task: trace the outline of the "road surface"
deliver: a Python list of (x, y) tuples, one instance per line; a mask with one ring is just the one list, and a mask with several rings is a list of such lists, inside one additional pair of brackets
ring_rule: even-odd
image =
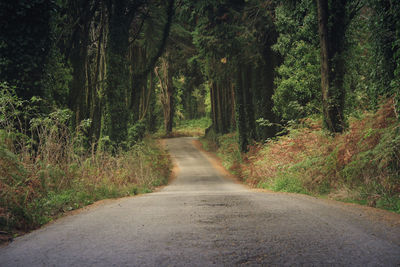
[(400, 216), (387, 212), (359, 206), (318, 199), (304, 195), (258, 192), (225, 178), (210, 163), (210, 158), (193, 146), (194, 138), (175, 138), (166, 141), (170, 153), (175, 157), (179, 170), (177, 178), (169, 185), (158, 192), (135, 197), (120, 199), (92, 208), (86, 209), (75, 215), (68, 216), (38, 230), (17, 239), (6, 247), (0, 249), (0, 266), (230, 266), (235, 265), (298, 266), (400, 266)]

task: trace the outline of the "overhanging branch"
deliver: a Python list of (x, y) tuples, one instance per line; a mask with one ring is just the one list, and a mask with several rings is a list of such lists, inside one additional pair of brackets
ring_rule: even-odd
[(140, 79), (141, 79), (147, 75), (154, 67), (159, 57), (163, 54), (167, 41), (171, 27), (173, 15), (174, 13), (174, 0), (170, 0), (168, 1), (167, 14), (167, 21), (164, 27), (163, 33), (163, 37), (158, 47), (157, 52), (153, 58), (149, 60), (149, 64), (145, 67), (143, 71), (135, 75), (135, 78)]

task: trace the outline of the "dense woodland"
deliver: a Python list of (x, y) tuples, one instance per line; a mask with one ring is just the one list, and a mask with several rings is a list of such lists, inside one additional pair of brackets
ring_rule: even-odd
[[(211, 124), (206, 130), (206, 135), (217, 140), (219, 136), (231, 133), (241, 152), (247, 152), (253, 144), (287, 135), (290, 129), (310, 118), (320, 118), (326, 136), (335, 136), (349, 132), (349, 118), (359, 117), (365, 112), (376, 112), (382, 104), (388, 103), (396, 120), (400, 111), (400, 2), (393, 0), (267, 0), (198, 1), (172, 0), (24, 0), (25, 1), (0, 1), (0, 159), (2, 163), (0, 189), (15, 188), (12, 194), (2, 196), (2, 206), (31, 201), (35, 198), (35, 183), (42, 183), (42, 197), (62, 189), (53, 187), (44, 190), (43, 179), (50, 179), (52, 170), (42, 177), (33, 168), (50, 160), (58, 164), (62, 161), (72, 164), (76, 158), (92, 158), (99, 153), (110, 153), (109, 157), (137, 148), (146, 134), (162, 132), (169, 136), (180, 121), (207, 117), (211, 118)], [(392, 144), (395, 149), (391, 163), (395, 179), (399, 179), (399, 139)], [(29, 207), (18, 204), (13, 212), (26, 221), (40, 223), (39, 219), (27, 216)], [(21, 183), (31, 187), (17, 201), (13, 195)], [(70, 167), (59, 167), (64, 175), (71, 175)], [(36, 182), (30, 182), (27, 173), (35, 172)], [(46, 157), (57, 144), (58, 154)], [(391, 141), (400, 131), (396, 125)], [(7, 214), (7, 226), (13, 216)], [(394, 187), (391, 192), (395, 194), (400, 188)], [(22, 161), (24, 169), (18, 169)]]
[(381, 97), (394, 97), (398, 88), (399, 26), (399, 3), (395, 1), (199, 1), (102, 1), (41, 1), (1, 2), (1, 79), (3, 88), (15, 88), (16, 95), (23, 100), (40, 99), (39, 110), (46, 114), (58, 109), (69, 109), (72, 113), (70, 123), (73, 130), (86, 120), (90, 122), (87, 136), (91, 142), (106, 139), (115, 147), (143, 136), (139, 131), (155, 131), (162, 120), (166, 132), (170, 133), (176, 119), (190, 119), (205, 115), (204, 100), (210, 94), (211, 130), (221, 134), (237, 130), (242, 152), (253, 141), (274, 137), (278, 130), (276, 125), (298, 120), (312, 114), (323, 114), (325, 127), (332, 132), (341, 132), (346, 129), (346, 116), (360, 107), (375, 108)]

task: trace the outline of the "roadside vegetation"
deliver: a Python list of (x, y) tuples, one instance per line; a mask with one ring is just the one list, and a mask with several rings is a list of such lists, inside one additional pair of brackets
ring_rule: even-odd
[(176, 136), (193, 136), (197, 137), (204, 136), (205, 132), (206, 129), (211, 126), (211, 119), (208, 117), (203, 117), (203, 118), (179, 121), (173, 131), (173, 135)]
[(255, 143), (249, 146), (249, 152), (241, 154), (238, 146), (236, 134), (229, 134), (216, 137), (209, 136), (202, 139), (203, 146), (207, 149), (216, 152), (221, 159), (224, 167), (236, 175), (247, 184), (254, 187), (284, 192), (300, 193), (329, 198), (347, 202), (352, 202), (389, 210), (400, 213), (400, 123), (396, 119), (393, 98), (382, 104), (376, 112), (365, 112), (357, 117), (350, 117), (349, 122), (349, 130), (343, 133), (332, 136), (322, 128), (322, 119), (318, 117), (309, 117), (304, 119), (298, 124), (286, 128), (288, 134), (268, 140), (264, 143)]
[(153, 138), (206, 135), (205, 148), (217, 151), (226, 166), (252, 185), (275, 190), (320, 195), (399, 211), (399, 191), (400, 35), (400, 1), (366, 0), (225, 1), (127, 0), (32, 0), (28, 1), (0, 1), (0, 21), (6, 21), (1, 26), (0, 41), (0, 233), (35, 228), (70, 210), (103, 198), (126, 196), (149, 191), (166, 181), (170, 167), (168, 156)]
[[(36, 228), (60, 216), (65, 212), (79, 208), (102, 199), (128, 196), (150, 192), (156, 187), (165, 184), (168, 180), (171, 167), (170, 159), (159, 143), (153, 139), (146, 137), (141, 141), (130, 144), (126, 149), (114, 152), (105, 144), (93, 143), (88, 148), (84, 133), (91, 121), (83, 121), (74, 132), (68, 127), (71, 114), (69, 110), (55, 110), (47, 115), (43, 115), (34, 108), (41, 99), (34, 99), (28, 102), (20, 99), (15, 95), (12, 89), (3, 85), (0, 94), (0, 231), (4, 233), (14, 233), (25, 232)], [(24, 126), (29, 117), (29, 128), (27, 133)]]

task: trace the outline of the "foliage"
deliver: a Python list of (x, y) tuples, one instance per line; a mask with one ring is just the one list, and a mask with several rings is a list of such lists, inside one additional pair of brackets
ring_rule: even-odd
[(280, 175), (278, 176), (274, 182), (271, 188), (272, 190), (277, 191), (295, 193), (301, 193), (306, 194), (307, 192), (304, 188), (301, 180), (296, 177), (290, 176), (288, 176), (293, 174), (288, 174), (284, 173), (286, 174)]
[(178, 122), (176, 126), (174, 132), (175, 130), (176, 135), (181, 136), (181, 135), (186, 136), (202, 136), (205, 134), (205, 130), (211, 125), (211, 119), (208, 117), (203, 117), (203, 118), (188, 120), (182, 120)]
[(145, 121), (138, 121), (132, 126), (128, 129), (128, 141), (130, 145), (136, 144), (136, 143), (141, 141), (144, 137), (145, 136), (146, 126), (144, 122)]
[(220, 142), (217, 151), (224, 163), (225, 167), (238, 175), (249, 185), (285, 192), (303, 193), (319, 196), (327, 196), (338, 200), (362, 203), (372, 206), (391, 210), (400, 213), (400, 153), (399, 124), (395, 117), (394, 103), (392, 99), (383, 103), (377, 112), (365, 112), (361, 118), (351, 117), (350, 122), (350, 128), (348, 132), (334, 137), (326, 134), (322, 129), (322, 120), (318, 118), (308, 118), (301, 120), (301, 123), (290, 127), (289, 134), (269, 141), (264, 144), (255, 144), (251, 146), (249, 152), (242, 156), (242, 162), (237, 156), (237, 150), (232, 149), (235, 138), (231, 135), (225, 135), (218, 138)]
[(218, 146), (217, 155), (222, 159), (223, 165), (226, 169), (231, 170), (235, 173), (237, 165), (241, 163), (241, 152), (240, 152), (237, 140), (237, 135), (235, 134), (226, 134), (228, 135), (223, 135), (217, 138)]
[(0, 199), (0, 207), (5, 210), (5, 214), (0, 214), (1, 222), (0, 229), (5, 231), (33, 229), (59, 216), (64, 212), (82, 207), (100, 199), (127, 196), (150, 191), (155, 187), (166, 183), (169, 175), (170, 162), (163, 151), (153, 142), (148, 141), (134, 145), (129, 151), (113, 156), (107, 153), (99, 153), (84, 157), (77, 157), (74, 161), (70, 161), (66, 164), (61, 162), (52, 162), (48, 160), (34, 161), (34, 159), (25, 159), (30, 155), (24, 155), (24, 161), (3, 146), (0, 147), (1, 176), (0, 185), (1, 190)]
[[(169, 136), (192, 135), (206, 135), (202, 142), (219, 154), (225, 165), (250, 184), (282, 191), (329, 195), (336, 198), (364, 201), (370, 205), (399, 211), (399, 129), (398, 124), (400, 101), (400, 2), (380, 0), (356, 1), (319, 1), (329, 3), (328, 26), (332, 57), (326, 63), (334, 63), (332, 68), (326, 68), (330, 74), (339, 74), (331, 84), (334, 91), (325, 91), (329, 97), (322, 109), (321, 72), (321, 45), (318, 32), (317, 1), (308, 0), (274, 1), (247, 0), (243, 1), (186, 1), (90, 0), (58, 1), (0, 1), (0, 157), (0, 226), (6, 229), (28, 229), (41, 225), (63, 212), (103, 198), (136, 194), (164, 183), (170, 166), (166, 154), (145, 135), (158, 129), (164, 121), (168, 133), (175, 124), (175, 131)], [(349, 118), (350, 127), (347, 132), (329, 136), (321, 129), (322, 110), (331, 111), (342, 122)]]
[(370, 37), (370, 33), (368, 29), (368, 20), (363, 16), (357, 16), (352, 20), (346, 33), (346, 40), (347, 48), (344, 57), (347, 59), (345, 69), (346, 69), (346, 73), (344, 77), (344, 85), (346, 92), (346, 96), (345, 115), (355, 115), (376, 104), (379, 99), (374, 98), (370, 94), (370, 90), (373, 86), (373, 82), (371, 78), (367, 78), (373, 70), (374, 66), (373, 62), (373, 58), (371, 43), (366, 41)]
[(275, 10), (275, 23), (279, 36), (277, 42), (273, 47), (284, 59), (282, 65), (278, 67), (278, 78), (274, 80), (277, 86), (272, 98), (274, 102), (274, 111), (278, 114), (285, 120), (290, 120), (299, 119), (312, 114), (319, 113), (321, 109), (320, 102), (321, 95), (320, 88), (320, 72), (318, 32), (316, 9), (313, 1), (301, 1), (295, 5), (288, 2), (280, 5)]
[[(47, 115), (33, 110), (29, 101), (24, 101), (17, 97), (11, 88), (2, 83), (0, 99), (0, 154), (0, 227), (1, 231), (24, 231), (36, 228), (59, 216), (64, 212), (84, 206), (100, 199), (125, 196), (151, 191), (154, 187), (166, 183), (169, 175), (170, 165), (169, 158), (156, 142), (150, 139), (145, 139), (132, 145), (128, 151), (122, 151), (113, 154), (104, 149), (95, 150), (96, 144), (92, 144), (91, 149), (84, 147), (87, 143), (85, 131), (90, 128), (90, 120), (83, 120), (77, 128), (72, 131), (68, 126), (72, 114), (70, 110), (64, 109), (57, 109)], [(30, 132), (24, 132), (25, 118), (29, 118)], [(136, 125), (136, 130), (143, 134), (143, 126)]]
[(372, 9), (369, 19), (369, 31), (371, 34), (369, 40), (372, 50), (371, 64), (373, 67), (367, 78), (370, 78), (372, 83), (367, 92), (370, 97), (371, 106), (376, 107), (379, 102), (379, 96), (391, 96), (397, 92), (398, 92), (398, 83), (396, 85), (396, 80), (398, 81), (398, 71), (396, 75), (396, 64), (398, 64), (399, 52), (399, 43), (400, 38), (398, 25), (400, 18), (400, 3), (397, 1), (371, 0), (367, 2), (369, 7)]
[(65, 63), (63, 55), (60, 52), (57, 47), (53, 46), (50, 50), (46, 64), (44, 69), (44, 73), (41, 85), (43, 89), (43, 97), (50, 102), (54, 102), (55, 106), (62, 107), (66, 107), (68, 102), (69, 90), (69, 85), (72, 80), (71, 68)]
[(232, 171), (235, 175), (240, 175), (240, 169), (238, 169), (239, 165), (242, 161), (241, 156), (241, 152), (240, 152), (237, 140), (237, 134), (233, 133), (222, 135), (217, 135), (211, 130), (205, 137), (201, 139), (202, 145), (206, 150), (216, 152), (218, 156), (222, 161), (222, 165), (228, 170)]

